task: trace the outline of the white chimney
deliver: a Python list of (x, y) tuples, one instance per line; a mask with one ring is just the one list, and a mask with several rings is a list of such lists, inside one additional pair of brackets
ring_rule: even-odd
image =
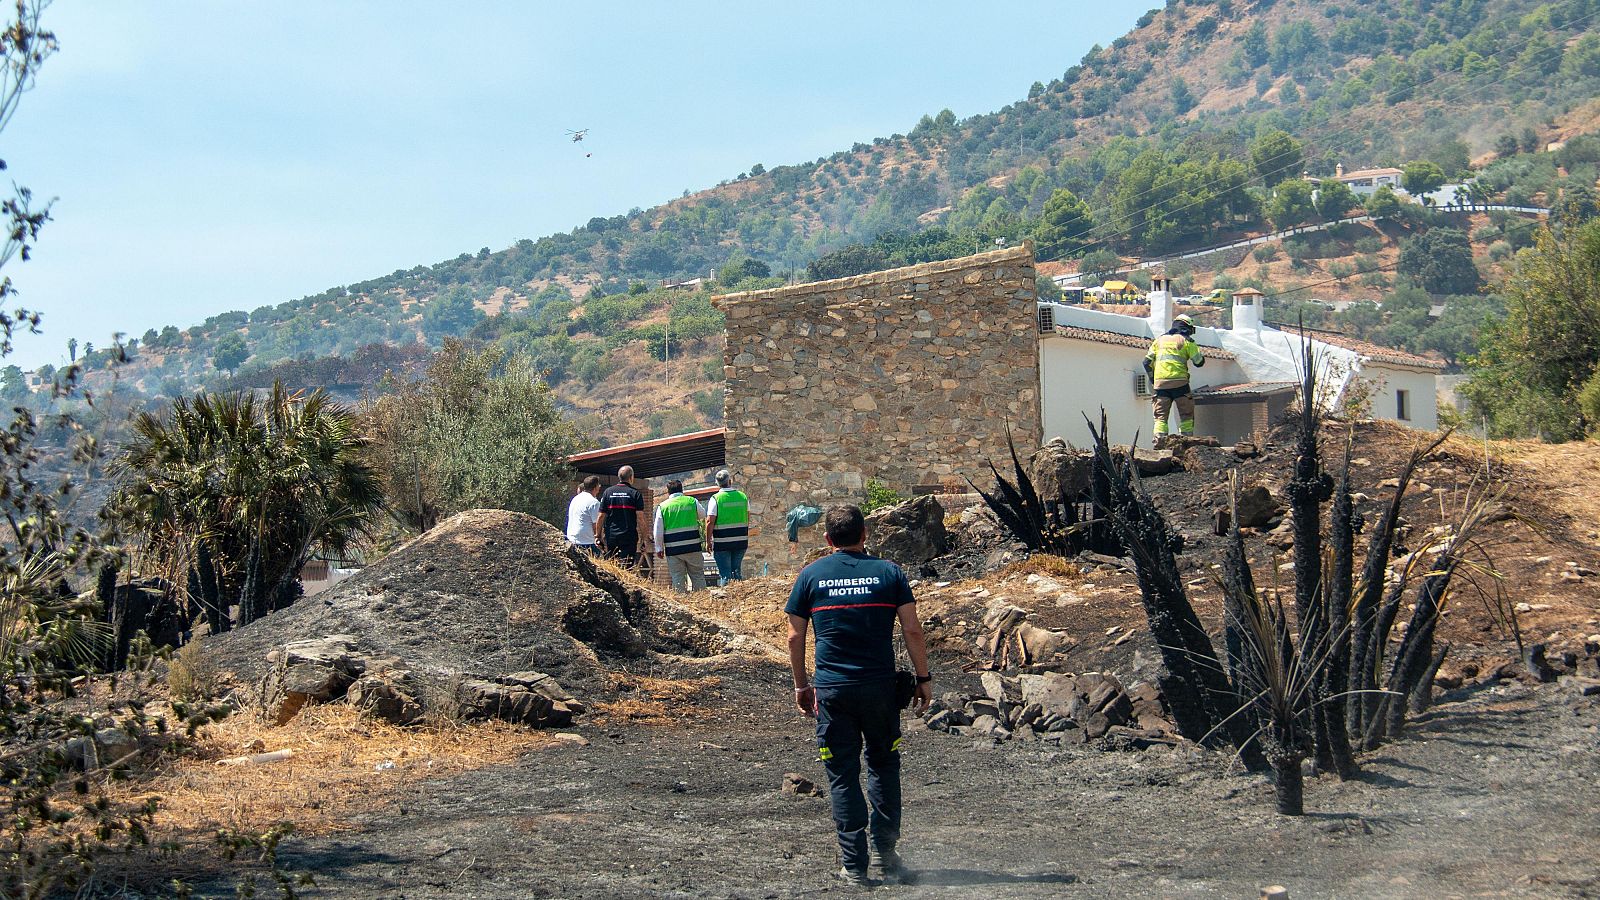
[(1153, 337), (1166, 333), (1171, 328), (1174, 316), (1174, 302), (1170, 287), (1170, 280), (1163, 274), (1152, 277), (1152, 290), (1148, 293), (1149, 313), (1149, 323)]
[(1232, 322), (1232, 331), (1240, 331), (1259, 332), (1262, 325), (1262, 303), (1264, 296), (1261, 292), (1252, 288), (1245, 288), (1233, 293)]

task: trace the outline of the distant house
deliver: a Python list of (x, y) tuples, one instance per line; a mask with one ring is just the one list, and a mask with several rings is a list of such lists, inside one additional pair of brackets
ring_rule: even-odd
[(1130, 282), (1122, 280), (1108, 280), (1101, 285), (1105, 298), (1109, 300), (1127, 302), (1133, 302), (1140, 298), (1141, 292), (1139, 288)]
[(708, 283), (709, 279), (705, 277), (697, 277), (679, 281), (664, 281), (662, 285), (662, 289), (689, 291), (691, 292), (699, 290)]
[[(1195, 338), (1207, 360), (1205, 366), (1191, 370), (1197, 430), (1226, 444), (1257, 437), (1279, 419), (1294, 401), (1307, 342), (1315, 354), (1329, 407), (1360, 406), (1369, 415), (1429, 431), (1437, 427), (1436, 381), (1443, 362), (1328, 332), (1276, 328), (1262, 321), (1262, 293), (1248, 287), (1233, 294), (1232, 328), (1199, 327)], [(1097, 421), (1104, 409), (1113, 442), (1149, 441), (1151, 430), (1151, 386), (1142, 363), (1153, 336), (1167, 331), (1178, 308), (1169, 292), (1158, 289), (1149, 293), (1149, 315), (1140, 317), (1061, 304), (1040, 303), (1040, 369), (1043, 436), (1064, 438), (1078, 447), (1090, 444), (1087, 421)]]
[(1342, 164), (1336, 164), (1335, 180), (1345, 183), (1354, 193), (1364, 196), (1374, 193), (1383, 186), (1387, 186), (1396, 191), (1402, 190), (1403, 171), (1399, 168), (1387, 167), (1357, 170), (1349, 172), (1345, 172)]

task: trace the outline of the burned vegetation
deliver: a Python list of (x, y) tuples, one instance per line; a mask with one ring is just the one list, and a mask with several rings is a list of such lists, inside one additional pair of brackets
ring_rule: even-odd
[[(991, 465), (995, 487), (978, 491), (994, 515), (1031, 553), (1119, 561), (1131, 569), (1161, 666), (1151, 683), (1136, 684), (1118, 700), (1081, 694), (1070, 707), (1091, 716), (1112, 712), (1131, 727), (1151, 722), (1145, 714), (1157, 709), (1181, 738), (1212, 748), (1230, 749), (1248, 770), (1271, 773), (1280, 814), (1302, 815), (1304, 763), (1344, 780), (1359, 777), (1361, 756), (1402, 735), (1410, 717), (1427, 710), (1450, 645), (1439, 639), (1439, 622), (1453, 595), (1464, 590), (1481, 598), (1499, 626), (1522, 646), (1516, 618), (1500, 587), (1487, 525), (1517, 517), (1507, 502), (1506, 488), (1480, 475), (1440, 503), (1440, 525), (1413, 536), (1401, 510), (1421, 466), (1434, 457), (1449, 434), (1421, 437), (1402, 462), (1397, 477), (1381, 483), (1394, 491), (1375, 516), (1358, 513), (1359, 489), (1352, 476), (1353, 424), (1330, 453), (1316, 355), (1307, 347), (1297, 406), (1278, 434), (1292, 439), (1293, 464), (1285, 489), (1289, 556), (1251, 560), (1246, 535), (1248, 491), (1237, 467), (1210, 469), (1225, 480), (1226, 507), (1213, 518), (1221, 549), (1205, 580), (1221, 590), (1221, 626), (1209, 632), (1190, 598), (1181, 564), (1185, 537), (1170, 525), (1144, 482), (1162, 463), (1139, 450), (1110, 445), (1102, 419), (1090, 452), (1075, 454), (1082, 470), (1062, 479), (1045, 474), (1043, 491), (1012, 446), (1009, 476)], [(1028, 700), (1049, 697), (1038, 666), (1016, 686), (986, 672), (984, 682), (1001, 723), (1038, 728), (1042, 718)], [(935, 728), (972, 720), (949, 702)], [(1008, 698), (1017, 709), (1005, 717)]]

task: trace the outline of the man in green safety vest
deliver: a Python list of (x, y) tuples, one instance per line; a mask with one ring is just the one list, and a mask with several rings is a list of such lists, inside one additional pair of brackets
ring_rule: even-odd
[(708, 544), (717, 565), (720, 586), (727, 586), (732, 580), (743, 580), (742, 564), (748, 545), (748, 532), (749, 516), (747, 495), (731, 486), (731, 472), (725, 468), (718, 471), (715, 477), (720, 490), (709, 500), (707, 512), (707, 526)]
[(657, 506), (654, 524), (654, 548), (657, 559), (665, 558), (670, 579), (675, 589), (683, 592), (707, 590), (701, 535), (703, 512), (698, 501), (684, 493), (682, 481), (674, 479), (667, 483), (669, 498)]
[(1196, 328), (1188, 315), (1179, 315), (1175, 320), (1171, 330), (1152, 341), (1143, 365), (1152, 380), (1156, 445), (1164, 444), (1168, 436), (1170, 411), (1175, 401), (1179, 411), (1181, 434), (1186, 436), (1195, 434), (1195, 403), (1191, 394), (1189, 364), (1199, 367), (1204, 366), (1204, 358), (1193, 336)]

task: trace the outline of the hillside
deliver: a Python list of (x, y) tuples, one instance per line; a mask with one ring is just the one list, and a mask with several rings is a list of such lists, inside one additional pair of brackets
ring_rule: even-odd
[[(404, 270), (273, 306), (221, 313), (189, 328), (152, 329), (130, 341), (135, 358), (120, 377), (147, 396), (177, 393), (236, 367), (250, 384), (278, 362), (346, 355), (374, 343), (434, 345), (452, 335), (499, 341), (535, 355), (598, 441), (662, 430), (668, 406), (681, 423), (712, 421), (716, 404), (692, 399), (714, 389), (719, 333), (706, 291), (644, 290), (725, 267), (718, 290), (752, 277), (798, 272), (828, 252), (887, 233), (927, 231), (945, 238), (918, 252), (935, 253), (1038, 234), (1050, 199), (1064, 189), (1083, 202), (1081, 220), (1061, 241), (1041, 245), (1044, 260), (1108, 249), (1127, 259), (1210, 245), (1220, 235), (1269, 231), (1266, 187), (1287, 177), (1428, 160), (1451, 178), (1476, 172), (1496, 200), (1552, 203), (1580, 188), (1592, 192), (1599, 153), (1545, 153), (1545, 145), (1591, 129), (1600, 115), (1600, 4), (1590, 0), (1388, 0), (1191, 2), (1147, 12), (1136, 29), (1074, 63), (1040, 61), (1041, 71), (1060, 71), (1002, 110), (958, 120), (949, 110), (926, 116), (907, 133), (877, 138), (817, 160), (750, 170), (723, 184), (648, 210), (592, 219), (571, 231)], [(1405, 229), (1372, 229), (1375, 242), (1288, 271), (1269, 260), (1228, 261), (1222, 272), (1235, 280), (1289, 278), (1299, 285), (1337, 276), (1336, 260), (1360, 272), (1362, 258), (1387, 266)], [(1476, 252), (1492, 277), (1491, 245), (1526, 243), (1529, 230), (1471, 223)], [(342, 381), (292, 366), (279, 372), (302, 384), (343, 384), (353, 392), (375, 386), (371, 366)], [(1278, 129), (1293, 137), (1291, 151), (1262, 154), (1265, 138)], [(107, 349), (87, 355), (91, 371), (105, 364)], [(1215, 277), (1196, 270), (1195, 285), (1208, 286)], [(1376, 277), (1362, 287), (1386, 290)]]

